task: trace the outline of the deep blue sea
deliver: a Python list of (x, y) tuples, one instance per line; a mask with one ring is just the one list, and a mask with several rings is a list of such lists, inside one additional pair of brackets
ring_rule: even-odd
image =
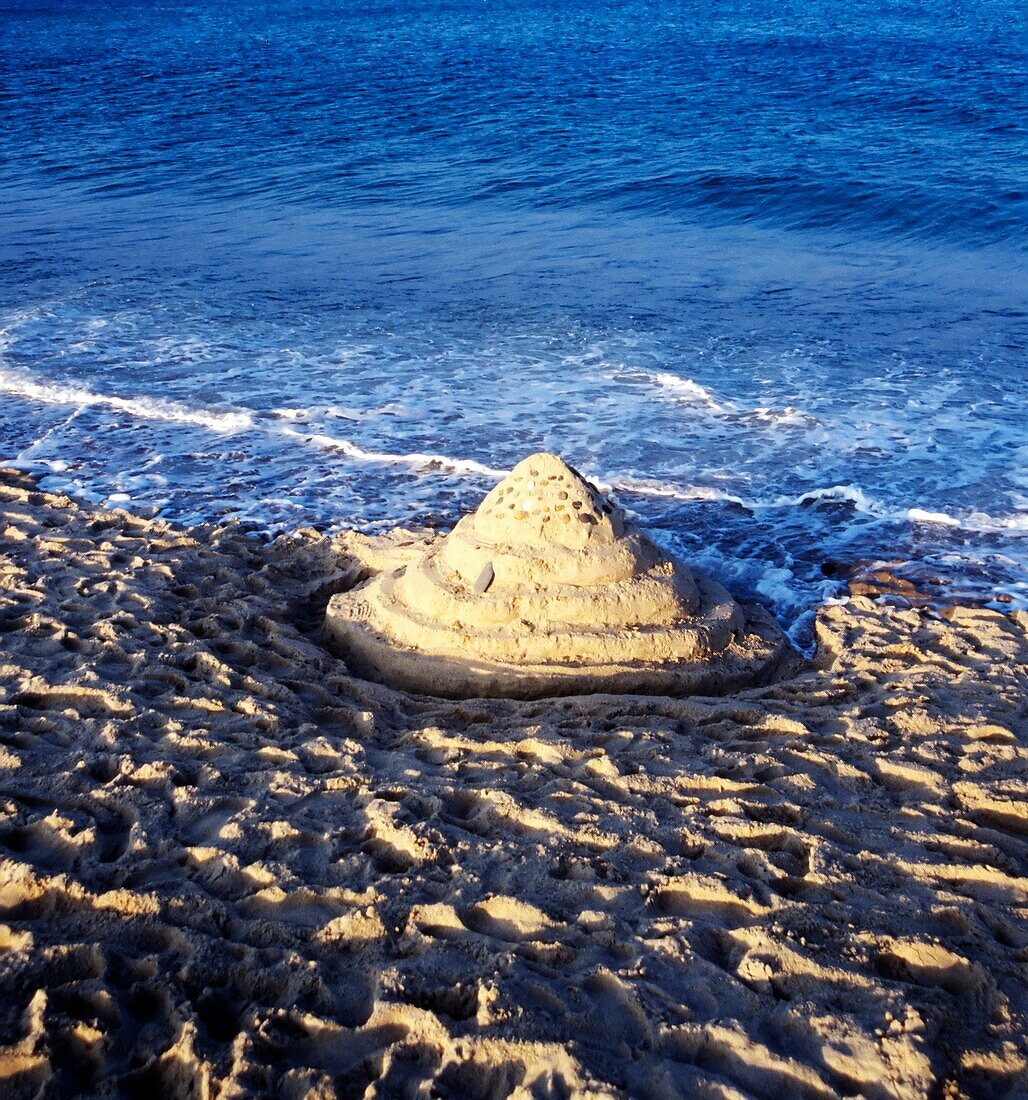
[(1028, 280), (1025, 7), (1015, 0), (709, 0), (379, 0), (202, 0), (0, 0), (0, 460), (39, 472), (48, 488), (190, 522), (233, 515), (262, 528), (451, 523), (524, 454), (553, 449), (612, 490), (668, 545), (769, 604), (800, 636), (812, 607), (839, 589), (834, 563), (885, 559), (957, 591), (1028, 606)]

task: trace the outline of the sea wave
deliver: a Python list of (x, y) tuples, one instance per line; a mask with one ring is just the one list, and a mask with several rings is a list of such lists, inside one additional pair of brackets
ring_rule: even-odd
[(194, 408), (179, 402), (153, 397), (125, 397), (101, 394), (75, 384), (58, 382), (40, 382), (26, 373), (0, 368), (0, 393), (48, 405), (74, 406), (80, 409), (89, 406), (102, 406), (145, 419), (169, 421), (193, 424), (222, 434), (252, 428), (254, 424), (254, 414), (248, 411), (223, 411)]
[(737, 407), (734, 403), (723, 398), (717, 398), (711, 390), (689, 378), (683, 378), (669, 372), (640, 372), (649, 377), (658, 388), (679, 401), (702, 406), (714, 411), (725, 413), (734, 411)]
[[(250, 408), (217, 409), (198, 407), (169, 399), (105, 394), (68, 382), (39, 380), (25, 372), (0, 367), (0, 393), (32, 402), (72, 407), (77, 412), (90, 407), (102, 407), (140, 418), (192, 425), (222, 435), (248, 432), (283, 438), (344, 456), (354, 462), (405, 468), (419, 475), (443, 474), (497, 481), (509, 474), (509, 469), (466, 457), (423, 451), (397, 452), (368, 448), (348, 438), (317, 431), (304, 431), (295, 426), (329, 407), (277, 409), (270, 416)], [(835, 484), (811, 489), (797, 495), (782, 495), (772, 498), (750, 498), (712, 486), (671, 481), (605, 470), (592, 477), (603, 490), (620, 494), (670, 499), (688, 503), (711, 502), (730, 503), (754, 512), (821, 507), (839, 503), (885, 523), (931, 525), (982, 533), (1028, 534), (1028, 508), (1000, 517), (976, 510), (959, 515), (918, 505), (890, 505), (853, 484)], [(719, 409), (727, 407), (697, 383), (677, 378), (684, 391)], [(41, 464), (36, 454), (40, 439), (14, 459), (14, 464), (33, 469)], [(362, 410), (334, 406), (333, 415), (351, 420)], [(58, 460), (46, 460), (42, 464), (54, 471), (67, 466)]]
[[(0, 368), (0, 393), (48, 405), (72, 406), (78, 410), (92, 406), (104, 407), (145, 419), (191, 424), (219, 433), (254, 431), (286, 437), (340, 453), (354, 460), (371, 463), (404, 466), (419, 472), (445, 471), (458, 474), (470, 474), (498, 480), (510, 471), (493, 467), (472, 459), (423, 452), (397, 453), (369, 450), (348, 439), (315, 432), (309, 433), (297, 430), (286, 423), (263, 420), (260, 413), (249, 408), (224, 411), (194, 407), (170, 400), (146, 397), (125, 397), (103, 394), (73, 384), (37, 381), (26, 373)], [(303, 419), (305, 410), (288, 409), (289, 419)], [(276, 410), (277, 415), (287, 410)]]
[(685, 377), (666, 371), (651, 371), (635, 369), (628, 377), (640, 380), (654, 387), (659, 397), (678, 405), (683, 405), (717, 418), (730, 418), (734, 421), (747, 420), (774, 426), (821, 427), (821, 422), (817, 416), (805, 410), (791, 406), (777, 408), (761, 405), (750, 407), (718, 394), (713, 390), (689, 377)]
[(415, 452), (411, 453), (396, 453), (366, 450), (350, 440), (319, 433), (305, 433), (287, 427), (280, 429), (279, 434), (302, 440), (327, 450), (336, 451), (354, 460), (378, 464), (407, 467), (419, 473), (429, 473), (437, 471), (459, 474), (470, 474), (496, 480), (504, 478), (510, 471), (489, 466), (472, 459), (458, 458), (440, 454)]
[(858, 486), (840, 484), (816, 488), (794, 496), (780, 496), (770, 499), (748, 498), (712, 487), (677, 483), (607, 473), (599, 482), (617, 492), (678, 500), (684, 502), (723, 502), (735, 504), (753, 512), (814, 507), (824, 504), (839, 503), (850, 506), (854, 511), (885, 522), (900, 524), (926, 524), (957, 528), (980, 533), (1001, 532), (1010, 533), (1028, 532), (1028, 509), (1005, 516), (995, 516), (978, 510), (960, 515), (913, 506), (891, 506), (869, 495)]

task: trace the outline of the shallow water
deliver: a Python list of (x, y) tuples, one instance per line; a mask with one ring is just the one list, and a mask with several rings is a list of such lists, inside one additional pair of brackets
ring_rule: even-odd
[(236, 3), (158, 5), (126, 0), (110, 5), (0, 2), (3, 184), (0, 203), (0, 458), (41, 472), (47, 486), (192, 521), (234, 514), (260, 525), (450, 523), (526, 452), (552, 448), (613, 489), (666, 542), (766, 602), (801, 633), (807, 611), (839, 585), (830, 564), (868, 558), (919, 562), (951, 588), (1028, 602), (1024, 236), (1023, 13), (1014, 3), (622, 3)]

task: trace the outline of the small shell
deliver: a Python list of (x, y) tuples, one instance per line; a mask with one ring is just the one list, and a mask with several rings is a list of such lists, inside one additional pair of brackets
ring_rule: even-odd
[(490, 586), (494, 578), (494, 568), (491, 562), (487, 562), (483, 568), (472, 589), (474, 595), (479, 595), (484, 594)]

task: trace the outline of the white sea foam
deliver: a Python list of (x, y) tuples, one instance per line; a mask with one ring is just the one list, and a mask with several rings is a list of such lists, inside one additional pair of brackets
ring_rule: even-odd
[(253, 414), (236, 410), (229, 412), (197, 409), (178, 402), (149, 397), (127, 398), (111, 395), (103, 395), (73, 384), (40, 382), (23, 373), (0, 368), (0, 393), (48, 405), (72, 406), (80, 409), (90, 406), (100, 406), (123, 412), (141, 418), (194, 424), (221, 433), (244, 430), (253, 427)]
[(907, 518), (912, 522), (929, 523), (947, 526), (960, 527), (962, 524), (960, 520), (946, 513), (929, 511), (917, 507), (907, 509)]
[(441, 470), (451, 473), (476, 475), (494, 480), (500, 480), (508, 474), (509, 470), (491, 467), (471, 459), (456, 458), (445, 455), (416, 452), (406, 454), (366, 450), (350, 440), (318, 433), (307, 434), (288, 427), (281, 427), (279, 434), (290, 436), (329, 450), (334, 450), (358, 461), (406, 467), (419, 472), (430, 472), (434, 470)]
[(1004, 517), (997, 517), (978, 511), (970, 512), (960, 517), (946, 512), (928, 510), (918, 507), (891, 507), (881, 501), (869, 496), (856, 485), (837, 485), (811, 491), (796, 497), (781, 497), (769, 505), (754, 503), (750, 507), (792, 507), (823, 500), (837, 500), (851, 503), (856, 511), (893, 523), (925, 523), (983, 533), (1028, 531), (1028, 511)]
[[(262, 422), (259, 414), (252, 410), (235, 410), (228, 412), (194, 408), (179, 402), (155, 398), (126, 398), (101, 394), (72, 384), (40, 382), (23, 373), (0, 368), (0, 393), (44, 404), (71, 406), (77, 411), (90, 407), (105, 407), (145, 419), (193, 424), (216, 432), (261, 431), (267, 434), (287, 436), (324, 449), (335, 450), (354, 460), (379, 464), (397, 465), (424, 472), (443, 470), (451, 473), (475, 475), (495, 480), (501, 479), (510, 471), (492, 467), (474, 460), (433, 453), (397, 453), (368, 450), (348, 439), (317, 433), (305, 433), (286, 424)], [(295, 421), (304, 419), (307, 409), (276, 410), (275, 412)]]
[(796, 497), (780, 497), (764, 506), (775, 507), (794, 507), (824, 501), (839, 501), (851, 503), (859, 511), (881, 518), (885, 518), (889, 510), (879, 502), (870, 498), (857, 486), (845, 484), (838, 484), (833, 486), (823, 487), (806, 492)]
[(1028, 508), (1022, 503), (1020, 511), (1010, 516), (1000, 517), (994, 517), (986, 513), (974, 512), (970, 514), (965, 522), (977, 525), (980, 530), (991, 530), (1021, 532), (1020, 531), (1028, 532)]
[(677, 404), (690, 406), (719, 419), (726, 418), (734, 421), (749, 420), (774, 426), (811, 428), (821, 426), (821, 422), (814, 414), (790, 405), (780, 409), (767, 406), (748, 407), (718, 394), (690, 378), (684, 378), (670, 372), (641, 370), (633, 373), (643, 377), (655, 387), (660, 394), (668, 396)]
[[(22, 464), (44, 465), (55, 474), (68, 466), (61, 457), (40, 459), (51, 436), (89, 407), (105, 408), (143, 419), (187, 424), (221, 434), (258, 433), (341, 454), (355, 462), (406, 468), (417, 474), (439, 473), (498, 481), (510, 471), (471, 459), (430, 452), (393, 452), (367, 448), (348, 438), (317, 431), (305, 432), (298, 425), (328, 417), (348, 420), (391, 409), (386, 405), (372, 411), (333, 405), (275, 409), (269, 414), (245, 408), (226, 410), (198, 408), (174, 400), (152, 397), (125, 397), (100, 393), (73, 383), (40, 381), (24, 371), (0, 367), (0, 394), (42, 404), (67, 407), (72, 411), (17, 457)], [(977, 510), (962, 516), (918, 506), (889, 506), (853, 484), (839, 484), (812, 489), (797, 496), (779, 496), (772, 499), (750, 499), (713, 487), (607, 472), (595, 480), (606, 489), (644, 496), (692, 502), (705, 501), (734, 503), (753, 511), (796, 508), (833, 500), (850, 504), (856, 511), (886, 522), (930, 524), (979, 532), (1021, 533), (1028, 530), (1028, 510), (1018, 506), (1012, 515), (997, 517)], [(696, 383), (670, 375), (655, 374), (651, 376), (678, 387), (683, 394), (721, 413), (733, 408)], [(0, 351), (7, 332), (0, 329)]]
[(780, 409), (758, 406), (749, 411), (747, 415), (758, 421), (778, 426), (816, 427), (820, 425), (821, 421), (811, 413), (790, 406)]
[(682, 401), (701, 405), (718, 412), (728, 412), (735, 409), (735, 405), (725, 399), (718, 399), (710, 390), (689, 378), (682, 378), (669, 372), (644, 372), (660, 388)]
[(673, 499), (685, 501), (721, 501), (745, 504), (742, 498), (713, 487), (671, 483), (658, 480), (610, 474), (595, 480), (602, 487), (644, 496)]
[(355, 421), (368, 415), (368, 410), (348, 406), (334, 405), (299, 407), (284, 407), (272, 409), (271, 414), (274, 418), (303, 423), (319, 418), (341, 419)]
[(640, 495), (687, 501), (718, 501), (735, 503), (753, 512), (801, 507), (824, 501), (837, 501), (851, 505), (855, 511), (883, 521), (900, 524), (905, 522), (934, 524), (982, 533), (1028, 531), (1028, 510), (1004, 517), (996, 517), (979, 511), (971, 512), (964, 516), (955, 516), (945, 512), (925, 510), (919, 507), (892, 507), (868, 495), (859, 486), (844, 484), (823, 487), (795, 496), (781, 496), (771, 499), (748, 498), (707, 486), (683, 485), (651, 479), (609, 474), (600, 483), (616, 490)]

